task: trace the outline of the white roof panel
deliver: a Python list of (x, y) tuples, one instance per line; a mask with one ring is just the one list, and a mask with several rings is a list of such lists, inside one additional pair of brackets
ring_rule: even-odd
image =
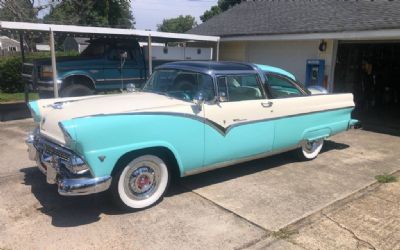
[(147, 37), (150, 35), (153, 38), (157, 39), (157, 38), (169, 40), (188, 41), (200, 41), (217, 42), (220, 38), (217, 36), (208, 36), (188, 34), (174, 33), (169, 33), (163, 32), (142, 30), (99, 27), (84, 26), (68, 25), (46, 24), (35, 23), (21, 22), (16, 22), (0, 21), (0, 29), (18, 30), (31, 31), (40, 31), (47, 32), (51, 30), (54, 32), (59, 32), (75, 34), (87, 34), (110, 35), (122, 35), (126, 36)]

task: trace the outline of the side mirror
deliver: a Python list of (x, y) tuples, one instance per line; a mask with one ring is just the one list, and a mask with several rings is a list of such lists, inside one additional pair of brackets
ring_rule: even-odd
[(217, 98), (218, 101), (221, 102), (226, 102), (227, 100), (227, 96), (225, 92), (220, 92), (218, 97)]
[(135, 84), (129, 83), (131, 84), (127, 84), (126, 87), (126, 91), (129, 92), (135, 92), (136, 91), (135, 86)]
[(201, 110), (203, 103), (204, 105), (205, 100), (203, 92), (199, 92), (194, 96), (193, 100), (194, 104), (200, 108)]
[(120, 53), (120, 58), (123, 59), (127, 59), (128, 55), (127, 51), (124, 51)]

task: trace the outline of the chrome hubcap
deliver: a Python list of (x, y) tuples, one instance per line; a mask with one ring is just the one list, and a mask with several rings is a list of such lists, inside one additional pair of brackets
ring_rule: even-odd
[(125, 190), (128, 196), (136, 200), (140, 200), (145, 199), (151, 196), (157, 189), (159, 183), (160, 171), (157, 165), (150, 163), (148, 164), (144, 163), (140, 165), (142, 166), (133, 167), (129, 170), (124, 182)]
[(310, 142), (308, 141), (305, 146), (306, 151), (311, 152), (315, 144), (315, 142)]
[(315, 151), (318, 147), (321, 144), (322, 140), (318, 140), (314, 141), (310, 141), (312, 142), (308, 141), (306, 142), (303, 148), (304, 148), (304, 149), (307, 153), (311, 153)]

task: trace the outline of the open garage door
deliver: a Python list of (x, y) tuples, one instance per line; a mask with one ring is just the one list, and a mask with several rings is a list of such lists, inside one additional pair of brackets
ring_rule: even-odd
[(386, 42), (369, 42), (365, 41), (351, 42), (339, 42), (335, 71), (335, 81), (333, 89), (335, 93), (346, 92), (353, 92), (356, 105), (354, 116), (362, 121), (365, 128), (387, 133), (400, 135), (400, 41)]

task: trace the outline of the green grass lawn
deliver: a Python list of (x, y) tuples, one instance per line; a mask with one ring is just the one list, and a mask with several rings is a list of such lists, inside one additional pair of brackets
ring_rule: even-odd
[[(0, 93), (0, 103), (17, 102), (21, 101), (23, 102), (25, 97), (24, 93), (15, 93), (9, 94), (11, 93)], [(39, 97), (37, 93), (29, 93), (29, 100), (35, 100), (39, 99)]]

